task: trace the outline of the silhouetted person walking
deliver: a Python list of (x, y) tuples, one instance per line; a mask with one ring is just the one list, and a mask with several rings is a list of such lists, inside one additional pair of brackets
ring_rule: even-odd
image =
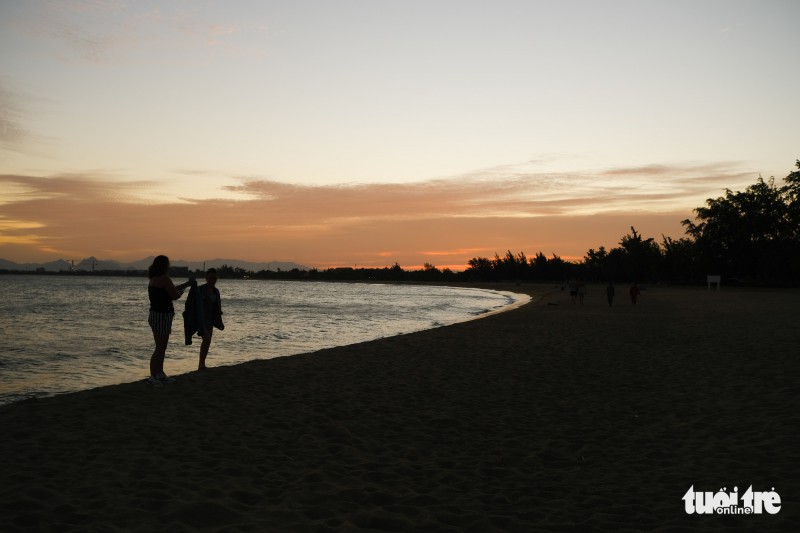
[(615, 294), (615, 288), (613, 284), (613, 282), (609, 282), (605, 290), (606, 295), (609, 307), (613, 306), (613, 302)]
[(577, 282), (577, 294), (580, 305), (583, 305), (587, 289), (586, 287), (585, 280), (579, 279)]
[(630, 288), (629, 291), (630, 296), (632, 304), (636, 305), (638, 300), (638, 298), (641, 293), (636, 283), (633, 283)]

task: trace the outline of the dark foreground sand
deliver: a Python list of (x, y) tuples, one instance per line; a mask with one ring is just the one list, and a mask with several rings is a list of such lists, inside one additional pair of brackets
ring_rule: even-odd
[[(574, 306), (558, 291), (517, 310), (459, 325), (304, 355), (251, 363), (186, 375), (164, 390), (150, 389), (143, 381), (0, 407), (0, 530), (131, 531), (537, 531), (692, 530), (735, 529), (797, 531), (800, 514), (800, 361), (800, 292), (729, 289), (717, 293), (699, 289), (650, 288), (636, 308), (621, 296), (612, 310), (602, 300), (600, 287), (591, 287), (585, 307)], [(682, 497), (692, 484), (698, 490), (776, 490), (783, 508), (776, 516), (687, 516)], [(511, 289), (541, 296), (546, 288), (513, 285)]]

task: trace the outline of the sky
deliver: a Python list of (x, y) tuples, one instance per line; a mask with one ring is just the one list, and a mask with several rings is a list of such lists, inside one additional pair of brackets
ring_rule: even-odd
[(95, 258), (131, 261), (158, 254), (191, 261), (222, 257), (258, 261), (292, 261), (315, 268), (343, 266), (417, 268), (426, 263), (461, 271), (470, 259), (509, 251), (581, 259), (590, 248), (615, 247), (632, 226), (646, 237), (684, 237), (681, 223), (709, 198), (745, 188), (760, 176), (785, 178), (800, 155), (800, 71), (798, 67), (800, 3), (794, 0), (620, 1), (405, 0), (249, 1), (0, 0), (0, 258), (21, 262)]

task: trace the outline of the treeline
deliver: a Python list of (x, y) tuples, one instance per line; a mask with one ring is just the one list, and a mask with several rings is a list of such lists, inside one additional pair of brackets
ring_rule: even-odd
[(682, 221), (687, 236), (676, 240), (662, 235), (659, 243), (652, 237), (645, 237), (632, 226), (630, 232), (622, 236), (617, 247), (589, 249), (582, 261), (567, 261), (554, 254), (550, 258), (539, 252), (532, 257), (509, 251), (502, 257), (497, 254), (492, 258), (477, 257), (470, 260), (466, 271), (456, 272), (427, 264), (421, 270), (405, 270), (397, 264), (384, 268), (349, 268), (248, 272), (242, 269), (224, 266), (219, 270), (220, 278), (303, 279), (330, 281), (516, 281), (561, 282), (573, 277), (590, 281), (700, 283), (710, 274), (721, 275), (726, 283), (781, 285), (797, 285), (800, 281), (800, 159), (795, 163), (798, 170), (790, 173), (781, 187), (776, 186), (773, 177), (766, 181), (761, 178), (744, 190), (735, 192), (727, 189), (724, 196), (707, 200), (704, 206), (694, 209), (695, 219)]
[(562, 281), (573, 277), (590, 281), (643, 282), (667, 281), (675, 283), (689, 283), (696, 278), (678, 257), (691, 257), (686, 248), (687, 238), (677, 242), (665, 237), (662, 244), (657, 244), (653, 238), (645, 238), (631, 226), (631, 232), (622, 237), (619, 246), (608, 250), (602, 246), (597, 249), (590, 249), (582, 260), (577, 262), (567, 261), (556, 255), (549, 258), (540, 252), (530, 259), (523, 253), (514, 254), (509, 250), (503, 258), (496, 254), (493, 259), (475, 258), (469, 261), (469, 269), (463, 273), (474, 279), (489, 281), (508, 280), (549, 281)]
[[(509, 251), (503, 256), (471, 258), (465, 271), (457, 272), (427, 264), (420, 270), (405, 270), (398, 264), (383, 268), (342, 268), (253, 272), (225, 265), (218, 269), (220, 278), (239, 278), (338, 281), (514, 281), (561, 282), (573, 277), (592, 281), (693, 283), (705, 282), (707, 274), (721, 275), (725, 283), (734, 283), (793, 286), (800, 284), (800, 159), (795, 170), (785, 178), (784, 185), (777, 187), (773, 178), (766, 181), (760, 177), (743, 191), (726, 190), (725, 195), (706, 200), (705, 205), (694, 209), (695, 219), (682, 221), (686, 236), (676, 240), (662, 235), (660, 243), (652, 237), (645, 238), (634, 227), (620, 238), (618, 245), (609, 250), (602, 246), (589, 250), (581, 261), (567, 261), (554, 254), (550, 258), (539, 252), (532, 257)], [(191, 274), (186, 266), (171, 274), (180, 276)], [(139, 272), (109, 273), (93, 275), (135, 275)], [(204, 274), (198, 271), (194, 273), (200, 280)]]
[[(294, 269), (286, 271), (280, 270), (275, 271), (267, 270), (252, 272), (236, 267), (231, 267), (224, 265), (218, 269), (219, 278), (258, 279), (287, 280), (347, 281), (383, 281), (387, 282), (410, 281), (453, 281), (466, 280), (463, 272), (456, 273), (449, 269), (440, 269), (427, 263), (421, 270), (404, 270), (398, 263), (391, 267), (377, 268), (337, 268), (304, 270)], [(203, 276), (198, 271), (197, 276)]]
[(645, 238), (634, 228), (620, 239), (619, 246), (607, 250), (602, 246), (596, 250), (591, 248), (580, 262), (567, 262), (556, 256), (549, 258), (540, 253), (532, 258), (509, 252), (503, 257), (471, 259), (466, 273), (485, 280), (509, 279), (553, 281), (576, 277), (592, 281), (695, 283), (704, 281), (708, 274), (720, 275), (729, 283), (780, 285), (797, 285), (800, 281), (800, 159), (795, 163), (798, 170), (790, 173), (779, 188), (772, 177), (767, 181), (760, 178), (743, 191), (726, 190), (725, 196), (706, 200), (705, 206), (694, 209), (695, 219), (681, 222), (686, 229), (686, 236), (677, 240), (663, 236), (660, 243), (651, 237)]
[(651, 237), (645, 238), (631, 226), (631, 232), (621, 237), (618, 246), (608, 250), (602, 246), (597, 249), (590, 249), (581, 262), (567, 262), (556, 256), (549, 258), (540, 253), (531, 258), (509, 252), (503, 257), (471, 259), (467, 273), (486, 280), (511, 279), (553, 281), (576, 277), (593, 281), (696, 283), (704, 281), (708, 274), (719, 274), (729, 283), (796, 285), (800, 282), (800, 159), (795, 170), (785, 178), (783, 186), (777, 187), (773, 178), (766, 181), (760, 178), (743, 191), (726, 190), (726, 195), (706, 200), (705, 205), (694, 209), (695, 219), (682, 221), (687, 236), (676, 240), (662, 235), (661, 243)]

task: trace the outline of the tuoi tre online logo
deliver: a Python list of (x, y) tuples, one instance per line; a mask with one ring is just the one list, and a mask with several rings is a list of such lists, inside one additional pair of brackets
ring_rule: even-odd
[(717, 492), (699, 492), (694, 490), (694, 484), (687, 491), (683, 497), (686, 514), (761, 514), (765, 512), (771, 514), (777, 514), (781, 508), (781, 500), (779, 495), (773, 487), (771, 491), (752, 491), (752, 484), (743, 495), (738, 495), (738, 487), (734, 487), (733, 492), (727, 493), (724, 487)]

